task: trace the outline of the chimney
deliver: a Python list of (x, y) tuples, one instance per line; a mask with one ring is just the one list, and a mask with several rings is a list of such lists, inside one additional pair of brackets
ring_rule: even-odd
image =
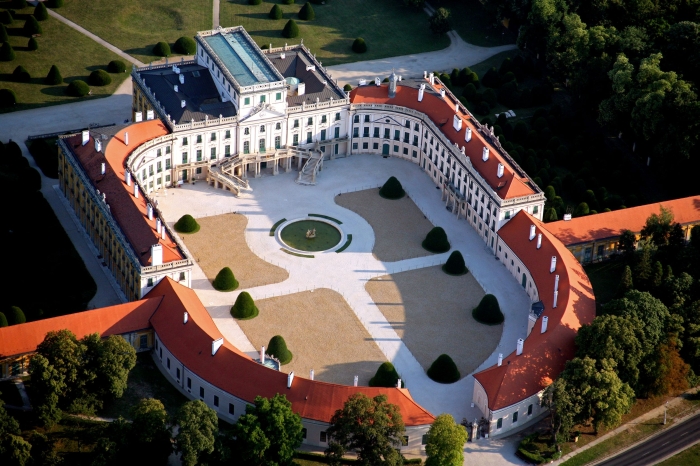
[(504, 165), (501, 163), (499, 163), (497, 169), (497, 174), (498, 178), (499, 178), (503, 177), (504, 171)]
[(185, 108), (186, 106), (186, 102), (183, 98), (183, 100), (181, 100), (181, 108)]
[(498, 363), (497, 363), (499, 367), (502, 366), (503, 359), (503, 355), (504, 354), (500, 353), (498, 355)]
[(143, 113), (141, 112), (135, 112), (134, 121), (134, 122), (138, 123), (143, 121)]
[(540, 232), (537, 237), (537, 249), (540, 249), (542, 244), (542, 235)]
[(428, 78), (427, 77), (427, 71), (424, 70), (424, 79)]
[(184, 76), (183, 74), (179, 74), (179, 80), (180, 84), (184, 84), (185, 80)]
[(124, 137), (124, 142), (127, 147), (129, 145), (129, 141), (128, 132), (125, 132)]
[(548, 318), (547, 316), (543, 316), (542, 319), (541, 329), (541, 333), (545, 333), (547, 329), (548, 322)]
[(472, 135), (472, 129), (469, 127), (468, 127), (465, 133), (465, 140), (466, 142), (470, 142)]
[(156, 231), (159, 236), (160, 234), (162, 225), (161, 220), (159, 217), (156, 220)]
[(314, 369), (311, 369), (310, 372), (310, 380), (314, 380), (315, 373)]
[(106, 202), (106, 193), (103, 192), (102, 194), (102, 198), (103, 202), (107, 203)]
[(89, 132), (88, 130), (84, 130), (83, 132), (82, 130), (82, 146), (85, 146), (89, 141)]
[(281, 53), (280, 55), (280, 59), (284, 59), (286, 58), (286, 54), (285, 53)]
[(402, 382), (401, 378), (398, 378), (397, 381), (397, 388), (402, 388)]
[(554, 272), (556, 268), (556, 264), (557, 260), (556, 256), (552, 256), (551, 261), (550, 269), (550, 273), (552, 273)]
[(260, 358), (261, 364), (264, 364), (265, 362), (265, 348), (266, 347), (262, 346), (260, 352)]
[(431, 72), (429, 75), (429, 81), (431, 85), (433, 85), (435, 84), (434, 73)]
[(183, 324), (185, 324), (187, 323), (189, 319), (189, 315), (188, 312), (184, 312), (183, 319)]
[(179, 87), (176, 83), (176, 85), (174, 85), (174, 90), (175, 92), (179, 92)]
[(554, 297), (553, 308), (555, 308), (557, 307), (558, 295), (558, 291), (554, 291)]
[(572, 214), (570, 213), (565, 213), (563, 219), (565, 221), (570, 221), (572, 218)]
[(161, 235), (161, 239), (165, 239), (166, 237), (166, 229), (164, 224), (163, 226), (162, 224), (160, 233)]
[(536, 227), (534, 224), (530, 226), (529, 240), (531, 241), (535, 238), (536, 234)]
[(555, 288), (554, 286), (555, 291), (558, 291), (559, 281), (559, 274), (555, 275)]
[(517, 341), (516, 351), (516, 355), (521, 355), (523, 351), (524, 341), (524, 339), (520, 338)]
[(445, 89), (443, 88), (440, 89), (440, 94), (441, 98), (445, 99), (445, 94), (446, 96)]
[(482, 151), (482, 159), (484, 162), (488, 160), (489, 158), (489, 151), (488, 147), (485, 146)]
[(418, 101), (420, 102), (423, 100), (425, 88), (425, 84), (423, 83), (422, 83), (419, 88), (418, 95)]
[(131, 173), (127, 170), (125, 170), (125, 182), (129, 187), (131, 184)]
[(105, 163), (101, 163), (101, 175), (105, 175), (106, 171), (106, 165)]
[(134, 185), (134, 197), (137, 198), (139, 197), (139, 188), (137, 184), (135, 182)]
[(214, 356), (222, 345), (223, 345), (223, 338), (219, 338), (219, 339), (213, 341), (212, 344), (212, 356)]
[(291, 389), (292, 384), (294, 377), (294, 373), (293, 371), (288, 374), (287, 384), (287, 388), (290, 389)]
[(151, 204), (149, 204), (151, 203), (147, 204), (147, 216), (149, 220), (153, 220), (153, 208)]
[(101, 152), (102, 148), (102, 144), (100, 139), (99, 138), (95, 138), (94, 143), (95, 141), (95, 151), (97, 152)]
[(359, 378), (356, 374), (354, 377), (353, 386), (356, 387), (358, 386), (358, 380)]
[(454, 129), (458, 132), (462, 129), (463, 120), (457, 115), (455, 114), (453, 118), (453, 125)]
[(162, 247), (159, 243), (151, 246), (151, 266), (158, 266), (163, 264), (163, 254)]

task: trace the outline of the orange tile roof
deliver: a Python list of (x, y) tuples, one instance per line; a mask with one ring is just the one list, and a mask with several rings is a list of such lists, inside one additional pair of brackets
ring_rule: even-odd
[(149, 319), (164, 298), (155, 296), (150, 298), (123, 304), (62, 316), (46, 319), (0, 328), (0, 358), (30, 353), (34, 352), (49, 331), (67, 329), (71, 330), (79, 339), (89, 334), (98, 333), (103, 337), (128, 333), (150, 327)]
[[(327, 383), (296, 376), (291, 389), (287, 389), (287, 374), (262, 366), (240, 351), (226, 340), (215, 356), (211, 355), (212, 341), (223, 337), (194, 291), (166, 277), (146, 296), (163, 296), (163, 303), (150, 320), (161, 342), (173, 355), (191, 371), (221, 389), (248, 402), (253, 402), (256, 396), (271, 397), (277, 393), (284, 394), (292, 404), (292, 409), (302, 417), (328, 423), (336, 410), (341, 408), (349, 396), (359, 392), (371, 397), (382, 393), (387, 395), (388, 401), (399, 406), (406, 425), (425, 425), (433, 423), (434, 417), (414, 401), (405, 389), (354, 387)], [(189, 313), (188, 323), (183, 323), (185, 310)]]
[(661, 206), (671, 211), (674, 215), (674, 221), (683, 225), (696, 223), (700, 222), (700, 195), (639, 206), (620, 210), (573, 218), (569, 221), (558, 221), (545, 224), (545, 228), (561, 241), (568, 246), (600, 240), (618, 237), (627, 229), (637, 233), (641, 232), (646, 223), (647, 218), (653, 214), (659, 214)]
[[(575, 350), (574, 339), (578, 329), (585, 324), (589, 324), (595, 317), (595, 300), (591, 284), (583, 268), (566, 247), (543, 227), (543, 223), (521, 210), (499, 230), (498, 235), (529, 270), (545, 308), (542, 316), (548, 316), (548, 329), (543, 335), (538, 324), (525, 340), (522, 354), (518, 356), (514, 352), (505, 357), (502, 366), (495, 365), (474, 375), (476, 379), (484, 388), (488, 396), (488, 409), (495, 411), (512, 405), (540, 391), (552, 382), (564, 368), (566, 362), (574, 357)], [(536, 234), (543, 233), (541, 249), (536, 248), (537, 239), (529, 240), (530, 227), (533, 223), (536, 227)], [(560, 276), (557, 307), (553, 308), (555, 274)], [(550, 273), (551, 256), (557, 256), (555, 273)]]
[[(471, 120), (468, 114), (462, 112), (458, 113), (463, 122), (461, 131), (457, 132), (453, 125), (453, 118), (455, 114), (455, 104), (441, 98), (429, 91), (431, 86), (427, 84), (422, 102), (418, 102), (418, 89), (408, 86), (398, 85), (395, 98), (388, 98), (388, 86), (361, 86), (354, 89), (350, 95), (352, 104), (386, 104), (407, 107), (421, 112), (427, 115), (452, 143), (456, 143), (460, 147), (465, 146), (465, 154), (469, 157), (474, 168), (497, 194), (502, 199), (508, 199), (535, 194), (535, 190), (528, 185), (529, 180), (515, 172), (509, 161), (498, 153), (492, 146), (488, 145), (484, 137)], [(485, 146), (490, 147), (490, 155), (487, 161), (482, 161), (482, 151)], [(467, 126), (472, 128), (472, 138), (470, 142), (465, 142), (464, 137)], [(499, 162), (504, 165), (504, 175), (499, 179), (497, 174)], [(439, 92), (441, 86), (437, 84), (433, 87)]]
[[(104, 193), (112, 215), (120, 226), (141, 264), (147, 267), (151, 262), (151, 253), (150, 249), (153, 244), (160, 243), (163, 248), (163, 262), (166, 263), (184, 259), (184, 255), (179, 249), (175, 241), (167, 235), (162, 240), (156, 231), (156, 217), (150, 221), (147, 216), (147, 202), (141, 191), (138, 199), (133, 196), (133, 186), (127, 186), (124, 180), (125, 165), (127, 157), (142, 144), (152, 139), (170, 133), (160, 120), (151, 120), (128, 126), (120, 131), (111, 139), (103, 150), (105, 154), (95, 151), (93, 136), (85, 146), (81, 145), (81, 134), (66, 139), (65, 143), (72, 149), (82, 166), (85, 173), (92, 182), (95, 188)], [(127, 131), (129, 135), (129, 146), (124, 145), (124, 135)], [(101, 163), (106, 163), (106, 173), (101, 175)]]

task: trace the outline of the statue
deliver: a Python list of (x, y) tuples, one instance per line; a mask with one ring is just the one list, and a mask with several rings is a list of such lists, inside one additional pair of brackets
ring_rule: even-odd
[(311, 229), (307, 230), (306, 237), (308, 239), (312, 239), (316, 237), (316, 232), (315, 228), (313, 229)]

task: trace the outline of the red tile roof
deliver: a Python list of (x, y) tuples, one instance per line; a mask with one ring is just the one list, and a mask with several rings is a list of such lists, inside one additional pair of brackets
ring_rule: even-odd
[[(103, 150), (104, 154), (95, 150), (93, 137), (85, 146), (81, 145), (81, 133), (65, 139), (65, 143), (73, 150), (85, 173), (92, 182), (95, 188), (104, 193), (112, 215), (120, 226), (141, 264), (147, 267), (151, 262), (151, 246), (159, 242), (163, 248), (163, 262), (166, 263), (184, 259), (184, 255), (179, 249), (175, 241), (166, 234), (166, 238), (162, 240), (156, 231), (156, 217), (150, 221), (147, 216), (147, 201), (142, 194), (138, 199), (133, 196), (133, 186), (127, 186), (124, 180), (125, 163), (128, 156), (142, 144), (154, 138), (168, 134), (168, 130), (159, 119), (131, 125), (121, 130), (111, 139)], [(124, 145), (124, 135), (127, 131), (129, 135), (129, 146)], [(101, 175), (101, 163), (106, 163), (106, 173)]]
[(98, 333), (103, 337), (128, 333), (150, 327), (149, 319), (164, 298), (155, 296), (150, 298), (124, 304), (62, 316), (46, 319), (0, 328), (0, 358), (30, 353), (34, 352), (49, 331), (67, 329), (71, 330), (79, 339), (89, 334)]
[(558, 221), (545, 224), (545, 228), (561, 241), (568, 246), (600, 240), (619, 237), (623, 231), (627, 229), (636, 233), (640, 233), (650, 215), (659, 213), (662, 206), (674, 213), (674, 221), (683, 225), (691, 224), (700, 222), (700, 195), (684, 198), (597, 214), (574, 218), (569, 221)]
[[(564, 368), (566, 362), (574, 357), (575, 350), (574, 339), (578, 329), (584, 324), (588, 324), (595, 318), (595, 300), (591, 284), (582, 266), (559, 240), (543, 228), (543, 223), (522, 210), (499, 230), (498, 235), (529, 270), (545, 308), (543, 316), (548, 316), (548, 329), (543, 335), (538, 324), (524, 342), (523, 354), (516, 356), (515, 351), (503, 359), (503, 366), (493, 366), (474, 375), (487, 392), (489, 409), (495, 411), (512, 405), (540, 391), (552, 382)], [(536, 248), (537, 239), (529, 240), (530, 227), (533, 223), (536, 227), (536, 234), (543, 233), (541, 249)], [(557, 307), (552, 309), (556, 274), (560, 276)], [(551, 256), (557, 256), (555, 273), (550, 273)]]
[[(427, 115), (452, 143), (456, 143), (460, 148), (464, 146), (466, 155), (470, 157), (472, 165), (501, 199), (508, 199), (535, 194), (535, 190), (528, 185), (529, 179), (521, 176), (514, 171), (509, 161), (499, 154), (493, 147), (488, 144), (468, 115), (461, 112), (458, 113), (463, 122), (461, 131), (457, 132), (453, 125), (453, 118), (455, 114), (455, 104), (446, 97), (444, 100), (430, 92), (428, 83), (422, 102), (418, 102), (418, 89), (413, 87), (398, 85), (395, 98), (388, 98), (388, 86), (361, 86), (354, 89), (350, 95), (352, 104), (385, 104), (401, 106), (419, 111)], [(482, 159), (482, 151), (485, 146), (490, 147), (490, 157), (485, 163)], [(464, 136), (468, 126), (472, 128), (472, 140), (467, 143)], [(497, 175), (499, 162), (504, 165), (504, 174), (500, 179)], [(441, 86), (437, 84), (433, 87), (439, 92)]]

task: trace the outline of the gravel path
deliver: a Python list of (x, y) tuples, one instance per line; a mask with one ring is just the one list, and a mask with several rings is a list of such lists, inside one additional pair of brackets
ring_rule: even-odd
[(426, 371), (440, 354), (446, 353), (454, 360), (463, 377), (472, 372), (493, 352), (500, 340), (503, 326), (486, 326), (475, 321), (470, 313), (485, 294), (471, 273), (456, 277), (445, 274), (439, 265), (381, 277), (368, 281), (365, 287), (380, 310), (422, 366)]
[(420, 245), (433, 226), (408, 196), (398, 200), (388, 200), (379, 196), (377, 188), (339, 195), (335, 197), (335, 203), (356, 213), (365, 219), (371, 226), (375, 235), (375, 241), (372, 252), (379, 261), (390, 262), (431, 255)]

